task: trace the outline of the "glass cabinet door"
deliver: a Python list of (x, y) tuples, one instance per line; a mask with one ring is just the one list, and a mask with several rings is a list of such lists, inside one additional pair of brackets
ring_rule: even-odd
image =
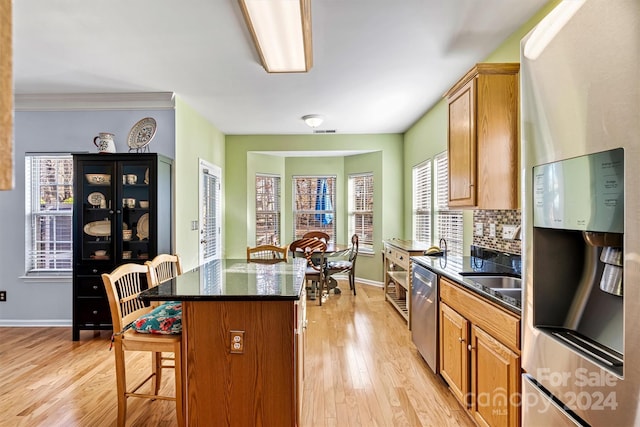
[(150, 193), (150, 163), (145, 161), (130, 161), (121, 163), (120, 169), (120, 179), (119, 183), (122, 187), (121, 198), (118, 202), (122, 212), (122, 223), (120, 228), (122, 235), (120, 252), (123, 260), (144, 260), (149, 259), (149, 237), (151, 221), (150, 214), (154, 201)]
[(81, 201), (80, 224), (82, 228), (81, 247), (81, 259), (86, 260), (113, 260), (116, 255), (112, 237), (114, 227), (112, 223), (115, 204), (114, 180), (116, 173), (113, 162), (81, 163), (81, 189), (80, 193)]

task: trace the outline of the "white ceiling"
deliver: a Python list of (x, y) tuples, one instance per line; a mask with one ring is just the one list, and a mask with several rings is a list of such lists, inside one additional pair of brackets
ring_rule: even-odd
[(303, 134), (312, 132), (300, 118), (306, 114), (323, 114), (326, 121), (317, 129), (348, 133), (400, 133), (405, 131), (441, 98), (442, 94), (477, 62), (481, 61), (545, 4), (548, 0), (312, 0), (313, 68), (307, 74), (267, 74), (261, 66), (236, 0), (120, 0), (98, 1), (76, 0), (19, 0), (14, 2), (14, 73), (16, 94), (102, 93), (139, 92), (172, 92), (203, 115), (225, 134)]

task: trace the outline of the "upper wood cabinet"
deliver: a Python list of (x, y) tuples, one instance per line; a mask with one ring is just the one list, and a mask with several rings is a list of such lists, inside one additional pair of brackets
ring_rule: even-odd
[(449, 207), (476, 207), (482, 209), (518, 209), (518, 143), (519, 63), (486, 63), (476, 65), (444, 95), (448, 102)]

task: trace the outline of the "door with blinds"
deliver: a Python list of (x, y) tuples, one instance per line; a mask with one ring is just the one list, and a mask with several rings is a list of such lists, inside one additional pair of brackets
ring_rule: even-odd
[(200, 159), (199, 166), (199, 174), (200, 178), (199, 191), (199, 221), (200, 227), (199, 262), (201, 265), (215, 259), (221, 259), (221, 170), (219, 167)]

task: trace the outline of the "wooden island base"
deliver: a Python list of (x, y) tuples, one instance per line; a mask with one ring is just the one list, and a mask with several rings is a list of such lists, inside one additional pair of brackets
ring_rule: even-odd
[[(299, 301), (183, 301), (183, 344), (186, 394), (185, 405), (187, 426), (292, 426), (299, 425), (299, 402), (301, 402), (302, 378), (297, 375), (298, 365), (302, 363), (297, 331)], [(232, 331), (243, 331), (242, 353), (232, 353)]]

